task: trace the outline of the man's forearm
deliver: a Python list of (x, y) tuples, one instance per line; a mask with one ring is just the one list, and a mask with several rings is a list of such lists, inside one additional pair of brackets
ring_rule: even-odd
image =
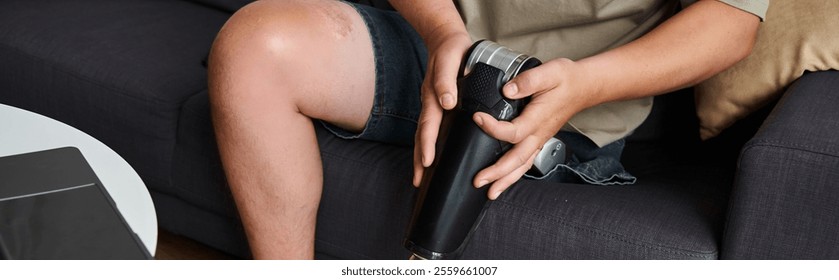
[(701, 1), (690, 6), (641, 38), (626, 45), (592, 57), (578, 61), (596, 81), (597, 88), (591, 102), (596, 103), (635, 98), (659, 94), (694, 85), (724, 70), (747, 56), (750, 52), (754, 42), (759, 19), (755, 16), (717, 1)]

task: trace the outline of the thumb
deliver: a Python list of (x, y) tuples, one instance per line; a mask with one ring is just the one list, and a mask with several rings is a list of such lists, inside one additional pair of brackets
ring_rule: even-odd
[(511, 99), (519, 99), (543, 92), (551, 90), (558, 85), (553, 84), (549, 78), (549, 74), (553, 71), (558, 71), (561, 69), (551, 69), (555, 66), (549, 62), (520, 73), (504, 85), (502, 89), (504, 96)]

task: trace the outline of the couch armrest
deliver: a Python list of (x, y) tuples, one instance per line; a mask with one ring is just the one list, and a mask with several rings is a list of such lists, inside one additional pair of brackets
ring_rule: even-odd
[(839, 71), (825, 71), (806, 74), (791, 85), (758, 132), (743, 148), (740, 155), (737, 175), (731, 197), (721, 256), (728, 259), (839, 259), (839, 168)]

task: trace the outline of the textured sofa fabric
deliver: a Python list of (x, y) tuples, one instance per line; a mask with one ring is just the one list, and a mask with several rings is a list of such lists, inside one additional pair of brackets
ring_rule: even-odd
[(3, 96), (1, 102), (31, 110), (62, 121), (94, 136), (110, 146), (126, 159), (151, 187), (169, 185), (177, 122), (183, 101), (206, 88), (206, 75), (201, 63), (217, 31), (229, 15), (181, 1), (82, 0), (74, 1), (52, 0), (9, 0), (0, 2), (0, 49), (3, 66), (0, 70)]
[[(209, 127), (194, 125), (192, 112), (200, 110), (203, 118), (209, 118), (206, 101), (190, 108), (191, 100), (206, 90), (206, 71), (202, 64), (218, 31), (231, 14), (189, 2), (169, 0), (5, 0), (0, 2), (0, 102), (32, 111), (60, 120), (89, 134), (106, 144), (127, 160), (138, 173), (150, 190), (157, 208), (160, 226), (190, 236), (239, 255), (245, 254), (242, 235), (227, 234), (236, 227), (215, 225), (239, 223), (231, 204), (218, 204), (207, 209), (205, 195), (224, 196), (216, 183), (213, 191), (189, 189), (205, 177), (192, 167), (213, 162), (202, 157), (216, 154), (212, 134), (191, 132)], [(204, 149), (186, 161), (180, 156), (196, 149)], [(214, 180), (224, 176), (214, 170)], [(200, 231), (214, 234), (193, 235)], [(202, 137), (199, 141), (187, 136)], [(196, 141), (205, 145), (191, 145)], [(237, 242), (235, 246), (225, 244)]]
[(789, 88), (783, 98), (755, 137), (746, 144), (741, 157), (729, 215), (729, 222), (725, 237), (725, 258), (796, 259), (839, 259), (839, 195), (837, 180), (839, 173), (839, 71), (828, 71), (806, 74)]
[[(488, 207), (486, 217), (465, 249), (463, 258), (548, 259), (713, 259), (718, 258), (718, 246), (731, 172), (722, 167), (734, 165), (711, 163), (699, 155), (700, 144), (684, 141), (672, 146), (658, 141), (637, 140), (628, 146), (627, 156), (638, 156), (626, 168), (639, 177), (639, 184), (627, 187), (601, 187), (585, 185), (561, 184), (526, 180), (520, 182)], [(321, 131), (319, 136), (325, 167), (325, 190), (318, 223), (318, 247), (337, 254), (339, 258), (372, 258), (405, 259), (409, 253), (400, 245), (413, 205), (411, 178), (411, 149), (362, 141), (346, 141)], [(681, 96), (670, 96), (667, 105), (681, 105), (691, 96), (681, 92)]]
[[(486, 216), (462, 256), (471, 259), (685, 259), (748, 258), (839, 258), (835, 233), (837, 191), (830, 179), (839, 168), (835, 162), (836, 118), (831, 110), (838, 102), (822, 95), (810, 97), (824, 102), (797, 101), (798, 89), (837, 87), (821, 80), (835, 81), (835, 74), (807, 75), (778, 106), (767, 124), (744, 152), (737, 170), (737, 153), (761, 123), (761, 116), (708, 142), (699, 142), (691, 92), (683, 92), (657, 97), (651, 116), (629, 140), (623, 158), (627, 170), (639, 178), (637, 186), (603, 187), (522, 180), (487, 208)], [(206, 69), (202, 66), (216, 33), (237, 6), (248, 1), (230, 0), (0, 0), (0, 103), (27, 109), (63, 121), (99, 139), (125, 158), (145, 181), (154, 201), (161, 228), (193, 239), (242, 258), (249, 258), (247, 243), (227, 186), (215, 143), (206, 90)], [(316, 243), (317, 258), (368, 259), (405, 259), (409, 253), (401, 246), (417, 190), (411, 187), (411, 148), (336, 138), (318, 126), (317, 130), (324, 166), (324, 192), (318, 215)], [(789, 160), (801, 165), (793, 177), (778, 171)], [(795, 124), (805, 120), (821, 131)], [(790, 143), (807, 144), (805, 148), (784, 146)], [(799, 107), (807, 108), (808, 113), (798, 118)], [(793, 130), (801, 142), (784, 133)], [(735, 196), (729, 196), (735, 181)]]

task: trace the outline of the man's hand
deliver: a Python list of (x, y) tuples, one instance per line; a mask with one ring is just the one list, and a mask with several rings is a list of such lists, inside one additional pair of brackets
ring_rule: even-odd
[(567, 59), (556, 59), (519, 74), (503, 87), (503, 93), (507, 98), (518, 99), (532, 97), (530, 102), (519, 116), (511, 121), (499, 121), (485, 113), (476, 113), (472, 119), (488, 134), (495, 138), (515, 145), (494, 164), (479, 172), (475, 177), (473, 183), (475, 187), (482, 187), (491, 183), (489, 198), (494, 199), (519, 179), (531, 168), (534, 159), (548, 139), (555, 135), (571, 116), (591, 105), (585, 102), (587, 96), (594, 94), (597, 90), (590, 88), (598, 84), (591, 80), (592, 76), (588, 74), (574, 62)]
[(466, 52), (472, 43), (471, 38), (452, 0), (391, 0), (389, 1), (422, 37), (428, 51), (429, 57), (425, 78), (421, 87), (422, 108), (415, 137), (414, 158), (413, 162), (414, 170), (413, 186), (419, 186), (425, 169), (431, 165), (434, 160), (436, 140), (442, 119), (443, 111), (454, 108), (457, 102), (457, 86), (456, 82), (460, 72), (460, 66)]
[(759, 19), (753, 15), (717, 1), (701, 1), (690, 6), (639, 39), (606, 52), (574, 62), (562, 59), (554, 60), (522, 73), (506, 85), (503, 90), (507, 98), (521, 98), (532, 95), (532, 100), (519, 117), (509, 122), (500, 122), (485, 114), (475, 114), (474, 119), (485, 132), (496, 138), (516, 145), (494, 164), (478, 173), (473, 183), (479, 187), (491, 183), (489, 198), (494, 199), (516, 181), (530, 168), (534, 157), (545, 142), (553, 135), (575, 114), (589, 107), (606, 102), (651, 96), (693, 85), (722, 71), (748, 55), (754, 42)]
[(435, 148), (444, 110), (449, 110), (455, 107), (457, 100), (457, 86), (456, 82), (460, 72), (461, 62), (472, 43), (471, 39), (465, 31), (427, 39), (429, 55), (428, 69), (421, 90), (422, 108), (418, 122), (418, 126), (415, 138), (414, 157), (414, 171), (413, 186), (419, 186), (425, 169), (431, 165), (435, 156)]
[[(492, 137), (515, 144), (513, 148), (494, 164), (478, 173), (473, 182), (478, 188), (490, 183), (489, 198), (494, 199), (516, 181), (530, 168), (534, 157), (549, 138), (553, 135), (575, 114), (586, 108), (606, 102), (652, 96), (695, 84), (724, 70), (749, 54), (754, 42), (759, 19), (752, 15), (717, 1), (701, 1), (688, 7), (639, 39), (617, 48), (576, 62), (565, 59), (552, 60), (540, 66), (522, 73), (504, 86), (503, 93), (509, 98), (523, 98), (531, 95), (532, 100), (519, 117), (509, 122), (500, 122), (488, 115), (479, 113), (474, 115), (475, 122)], [(428, 72), (422, 88), (422, 109), (416, 139), (414, 158), (414, 185), (419, 185), (425, 168), (433, 163), (435, 145), (443, 110), (453, 108), (457, 99), (456, 81), (461, 61), (471, 42), (450, 0), (403, 1), (391, 0), (424, 37), (430, 56)]]

